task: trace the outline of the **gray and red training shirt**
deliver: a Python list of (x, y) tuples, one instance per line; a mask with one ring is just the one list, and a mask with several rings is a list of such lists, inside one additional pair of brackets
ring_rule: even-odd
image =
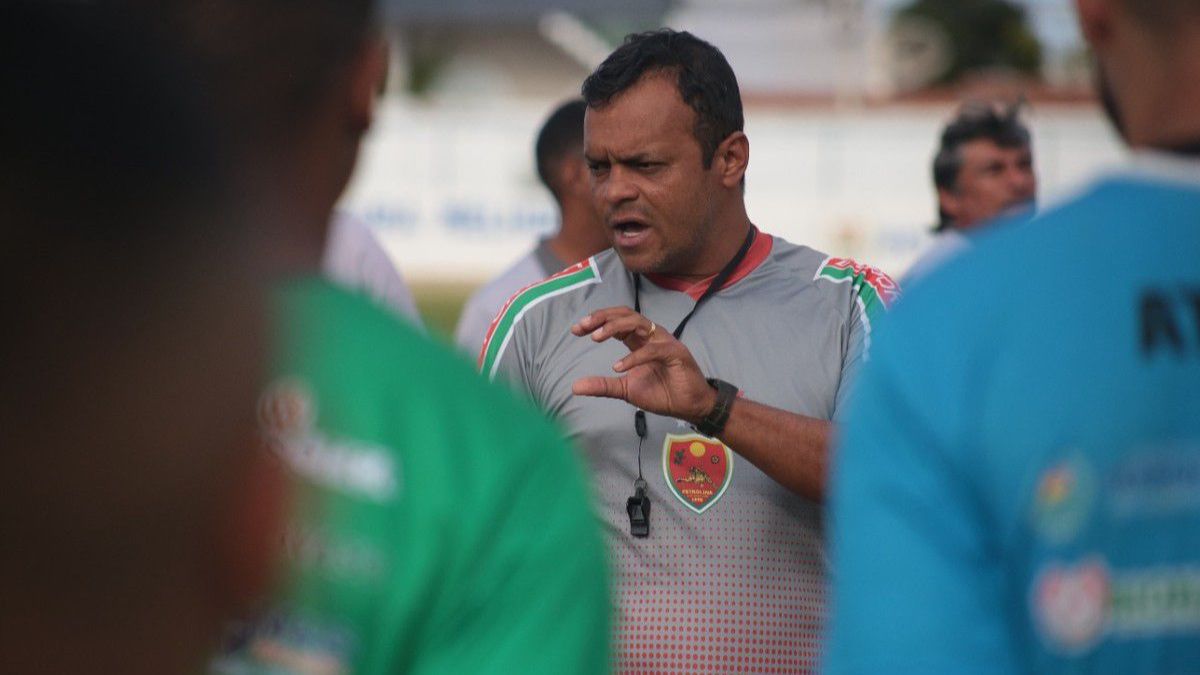
[[(611, 249), (518, 292), (493, 321), (481, 355), (480, 369), (490, 378), (510, 379), (564, 426), (585, 456), (612, 555), (617, 608), (615, 665), (618, 671), (728, 672), (815, 669), (824, 608), (825, 568), (820, 505), (796, 496), (715, 439), (703, 437), (681, 420), (649, 414), (641, 461), (652, 502), (650, 537), (633, 539), (624, 505), (638, 474), (638, 439), (634, 427), (634, 408), (624, 401), (573, 396), (571, 386), (578, 377), (613, 374), (612, 365), (628, 351), (618, 340), (599, 343), (570, 334), (569, 327), (590, 312), (611, 306), (634, 306), (634, 279)], [(725, 286), (698, 309), (681, 337), (706, 375), (736, 384), (748, 399), (813, 418), (834, 420), (846, 398), (851, 378), (868, 352), (872, 321), (899, 293), (896, 283), (878, 270), (758, 233), (747, 255)], [(649, 275), (641, 283), (640, 301), (643, 314), (666, 330), (673, 330), (707, 287)]]

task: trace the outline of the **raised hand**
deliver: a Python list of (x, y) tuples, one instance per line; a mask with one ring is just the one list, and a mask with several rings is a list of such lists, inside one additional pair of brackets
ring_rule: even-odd
[(648, 412), (674, 417), (695, 423), (702, 419), (715, 406), (716, 392), (709, 385), (695, 360), (687, 348), (671, 334), (631, 308), (621, 306), (599, 310), (585, 317), (571, 327), (572, 334), (581, 337), (589, 335), (595, 343), (613, 339), (621, 341), (631, 352), (613, 365), (613, 371), (625, 374), (617, 377), (592, 376), (575, 380), (572, 390), (576, 395), (615, 398), (624, 400)]

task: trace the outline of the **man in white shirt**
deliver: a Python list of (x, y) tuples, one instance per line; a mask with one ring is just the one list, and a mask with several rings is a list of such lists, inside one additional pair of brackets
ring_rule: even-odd
[(517, 292), (576, 262), (608, 248), (610, 244), (606, 229), (592, 205), (588, 171), (583, 159), (583, 126), (586, 107), (582, 99), (573, 99), (559, 106), (542, 126), (536, 142), (535, 151), (539, 177), (555, 199), (560, 212), (560, 229), (555, 235), (541, 240), (533, 250), (475, 292), (466, 302), (456, 329), (455, 342), (471, 356), (477, 355), (490, 325), (508, 299)]
[(379, 240), (378, 236), (364, 220), (345, 211), (337, 210), (333, 214), (322, 261), (322, 269), (326, 277), (344, 286), (364, 293), (383, 306), (419, 327), (423, 325), (412, 294), (398, 268)]

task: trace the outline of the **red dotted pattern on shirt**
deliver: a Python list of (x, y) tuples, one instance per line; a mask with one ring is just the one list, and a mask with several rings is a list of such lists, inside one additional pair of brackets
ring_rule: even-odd
[(614, 666), (619, 673), (804, 673), (816, 671), (819, 660), (818, 644), (824, 611), (824, 565), (821, 558), (819, 533), (801, 522), (781, 520), (767, 508), (757, 508), (752, 501), (726, 505), (720, 515), (709, 512), (694, 517), (706, 519), (704, 531), (727, 536), (705, 536), (661, 527), (652, 534), (655, 564), (647, 565), (645, 554), (630, 546), (613, 546), (617, 613)]

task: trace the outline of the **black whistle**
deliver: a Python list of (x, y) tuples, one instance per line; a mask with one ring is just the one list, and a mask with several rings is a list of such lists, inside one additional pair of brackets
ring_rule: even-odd
[(639, 478), (635, 483), (635, 494), (627, 499), (626, 509), (630, 520), (630, 529), (632, 536), (639, 538), (646, 538), (649, 534), (651, 501), (646, 493), (647, 485), (645, 481)]

